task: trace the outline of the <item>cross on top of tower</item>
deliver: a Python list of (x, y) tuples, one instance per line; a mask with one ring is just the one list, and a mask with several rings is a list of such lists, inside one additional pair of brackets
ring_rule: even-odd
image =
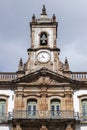
[(44, 4), (43, 6), (41, 15), (46, 15), (46, 9)]

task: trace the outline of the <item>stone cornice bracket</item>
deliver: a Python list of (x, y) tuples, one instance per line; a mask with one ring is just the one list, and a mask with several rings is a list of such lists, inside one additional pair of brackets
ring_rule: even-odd
[(48, 130), (46, 126), (46, 121), (42, 120), (41, 124), (43, 125), (41, 127), (40, 130)]

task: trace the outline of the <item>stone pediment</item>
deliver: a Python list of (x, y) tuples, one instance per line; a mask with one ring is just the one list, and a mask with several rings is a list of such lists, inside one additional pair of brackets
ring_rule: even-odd
[(48, 68), (43, 68), (39, 70), (28, 74), (24, 76), (19, 78), (12, 81), (13, 84), (20, 83), (24, 83), (28, 85), (60, 85), (74, 83), (74, 80), (71, 79), (59, 74), (47, 69)]

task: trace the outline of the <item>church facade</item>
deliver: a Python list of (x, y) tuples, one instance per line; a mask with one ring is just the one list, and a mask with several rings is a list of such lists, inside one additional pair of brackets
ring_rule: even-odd
[(53, 14), (52, 18), (49, 18), (47, 15), (45, 6), (43, 6), (40, 18), (36, 18), (35, 14), (32, 17), (32, 21), (30, 22), (31, 38), (31, 47), (27, 49), (28, 55), (28, 59), (26, 63), (23, 63), (22, 59), (20, 59), (18, 68), (17, 72), (0, 72), (0, 130), (86, 130), (87, 128), (87, 72), (72, 72), (69, 68), (69, 64), (67, 58), (65, 58), (65, 62), (63, 64), (61, 61), (59, 56), (60, 54), (60, 50), (57, 46), (57, 33), (58, 23), (56, 20), (56, 16)]

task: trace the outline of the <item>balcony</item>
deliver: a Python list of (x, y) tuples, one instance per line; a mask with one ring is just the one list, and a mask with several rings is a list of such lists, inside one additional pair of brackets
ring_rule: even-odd
[(80, 120), (82, 122), (87, 122), (87, 112), (85, 115), (81, 113), (81, 114), (77, 112), (69, 111), (58, 111), (60, 112), (56, 111), (29, 111), (31, 112), (27, 111), (23, 111), (19, 110), (20, 111), (9, 112), (7, 115), (6, 113), (2, 115), (2, 112), (0, 115), (0, 123), (5, 122), (9, 120), (16, 119), (33, 119), (31, 120), (36, 119), (54, 119), (52, 120), (57, 119), (62, 119), (60, 120), (65, 119), (73, 119)]
[(20, 111), (14, 111), (13, 113), (9, 113), (9, 117), (8, 115), (9, 119), (66, 119), (66, 118), (70, 119), (74, 119), (79, 120), (80, 118), (80, 114), (78, 112), (76, 113), (72, 111), (29, 111), (31, 112), (27, 111), (23, 111), (19, 110)]
[(8, 114), (6, 113), (0, 113), (0, 123), (5, 122), (7, 122), (8, 118)]
[(75, 113), (72, 111), (14, 111), (12, 117), (12, 118), (17, 119), (21, 119), (19, 118), (24, 119), (59, 119), (70, 118), (68, 119), (72, 118), (70, 119), (75, 118)]

